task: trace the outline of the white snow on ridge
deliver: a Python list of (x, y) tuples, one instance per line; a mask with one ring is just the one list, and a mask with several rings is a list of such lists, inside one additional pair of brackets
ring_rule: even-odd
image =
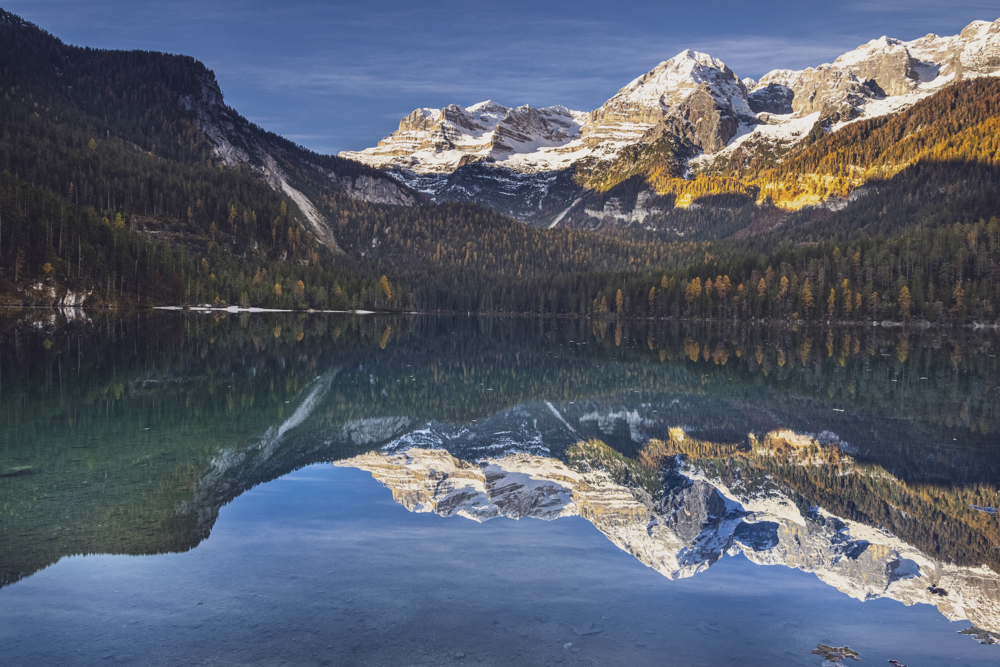
[[(822, 116), (836, 111), (834, 130), (856, 120), (894, 114), (960, 80), (1000, 73), (1000, 20), (971, 22), (958, 36), (942, 37), (932, 34), (907, 42), (887, 37), (876, 38), (826, 64), (803, 70), (775, 69), (757, 80), (738, 78), (719, 58), (687, 49), (625, 85), (601, 107), (588, 113), (557, 106), (535, 109), (526, 105), (512, 109), (489, 100), (466, 107), (451, 105), (442, 109), (418, 109), (402, 120), (399, 129), (373, 148), (340, 154), (378, 168), (396, 168), (418, 175), (448, 174), (469, 163), (478, 162), (526, 174), (567, 169), (586, 159), (611, 161), (625, 147), (640, 141), (649, 130), (668, 117), (687, 119), (685, 103), (696, 93), (707, 93), (721, 111), (739, 119), (739, 129), (726, 146), (706, 144), (713, 155), (729, 152), (749, 141), (790, 144), (801, 140)], [(754, 113), (751, 107), (772, 92), (784, 88), (792, 110)], [(713, 158), (701, 156), (691, 166), (703, 165)]]
[(471, 161), (485, 161), (506, 166), (516, 171), (534, 172), (563, 169), (584, 156), (585, 147), (573, 145), (588, 114), (557, 106), (535, 109), (525, 105), (511, 109), (489, 100), (466, 107), (451, 105), (442, 109), (418, 109), (401, 121), (399, 129), (376, 146), (359, 152), (344, 152), (340, 155), (378, 167), (395, 166), (421, 173), (448, 173)]
[(780, 145), (791, 146), (805, 137), (820, 119), (820, 111), (797, 119), (794, 114), (769, 116), (769, 124), (761, 124), (750, 127), (743, 125), (738, 133), (722, 151), (714, 154), (703, 154), (689, 160), (689, 166), (693, 169), (703, 168), (711, 164), (716, 158), (729, 156), (737, 149), (747, 143), (760, 142), (766, 142), (772, 145)]

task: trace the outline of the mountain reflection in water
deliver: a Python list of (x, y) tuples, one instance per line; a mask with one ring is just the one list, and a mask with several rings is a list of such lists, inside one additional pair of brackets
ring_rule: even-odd
[[(816, 506), (803, 512), (794, 491), (773, 480), (754, 489), (745, 476), (732, 487), (694, 461), (678, 465), (670, 492), (652, 495), (640, 486), (627, 486), (615, 480), (616, 453), (602, 443), (592, 442), (570, 448), (570, 466), (552, 458), (520, 453), (471, 463), (457, 459), (444, 450), (410, 448), (398, 453), (369, 453), (336, 464), (366, 470), (392, 491), (393, 499), (410, 510), (482, 521), (498, 517), (550, 519), (579, 515), (591, 522), (617, 546), (670, 579), (693, 577), (726, 555), (742, 554), (759, 565), (782, 565), (814, 573), (820, 580), (861, 601), (885, 597), (908, 604), (933, 604), (950, 620), (969, 619), (981, 628), (1000, 634), (1000, 576), (988, 568), (961, 567), (936, 561), (885, 530), (838, 517)], [(766, 435), (765, 443), (791, 445), (788, 465), (827, 466), (813, 451), (839, 446), (787, 431)], [(779, 449), (756, 448), (751, 455), (769, 457), (788, 456)], [(839, 455), (841, 470), (855, 465), (848, 456)], [(683, 444), (685, 435), (677, 428), (670, 436)]]
[(222, 508), (252, 488), (319, 461), (370, 471), (409, 510), (475, 519), (584, 517), (620, 548), (669, 579), (691, 578), (727, 555), (741, 554), (753, 563), (801, 569), (857, 600), (882, 598), (936, 607), (947, 619), (971, 621), (984, 633), (1000, 633), (1000, 519), (988, 510), (1000, 506), (1000, 382), (994, 333), (850, 329), (806, 330), (587, 321), (291, 316), (234, 317), (173, 314), (142, 315), (133, 321), (95, 318), (0, 325), (0, 585), (8, 586), (68, 556), (79, 554), (154, 554), (189, 551), (210, 537)]

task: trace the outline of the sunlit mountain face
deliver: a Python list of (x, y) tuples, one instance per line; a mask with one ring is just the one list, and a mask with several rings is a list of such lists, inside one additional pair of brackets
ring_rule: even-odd
[[(806, 657), (816, 645), (860, 647), (899, 661), (923, 645), (893, 642), (907, 623), (970, 664), (996, 660), (989, 643), (1000, 633), (1000, 529), (998, 518), (1000, 399), (995, 333), (866, 328), (779, 329), (577, 321), (416, 317), (404, 318), (169, 313), (132, 318), (24, 319), (3, 329), (0, 362), (0, 572), (17, 655), (41, 665), (62, 659), (74, 633), (93, 635), (88, 586), (110, 586), (94, 568), (117, 555), (155, 556), (138, 562), (151, 589), (131, 603), (150, 610), (200, 586), (214, 567), (227, 596), (279, 595), (276, 609), (297, 599), (269, 558), (305, 558), (296, 574), (324, 592), (351, 588), (349, 612), (389, 618), (386, 603), (359, 573), (404, 540), (411, 570), (432, 578), (460, 565), (434, 555), (451, 544), (456, 554), (481, 539), (506, 541), (469, 559), (504, 558), (507, 566), (558, 578), (600, 572), (617, 582), (592, 594), (624, 601), (639, 580), (659, 591), (649, 604), (687, 604), (699, 618), (720, 617), (703, 597), (723, 579), (733, 586), (729, 613), (745, 615), (750, 580), (772, 582), (751, 601), (761, 613), (793, 604), (808, 619), (808, 605), (836, 594), (792, 634)], [(502, 588), (516, 601), (498, 615), (501, 626), (522, 612), (562, 618), (565, 641), (545, 635), (556, 656), (634, 655), (640, 664), (656, 655), (657, 641), (609, 645), (616, 627), (579, 601), (561, 611), (519, 611), (518, 604), (542, 605), (512, 573)], [(71, 610), (60, 642), (44, 647), (24, 641), (13, 616), (42, 602)], [(891, 626), (879, 639), (823, 614), (854, 603)], [(365, 660), (403, 659), (430, 640), (407, 635), (409, 644), (358, 649)], [(459, 587), (439, 613), (442, 624), (460, 631), (466, 600)], [(478, 655), (515, 655), (544, 640), (532, 631)], [(420, 580), (396, 593), (414, 615), (429, 600)], [(697, 630), (672, 639), (693, 658), (719, 656), (695, 644)], [(236, 607), (218, 612), (211, 625), (224, 636), (237, 626)], [(394, 590), (408, 568), (387, 563), (375, 578)], [(794, 603), (778, 594), (792, 581), (811, 590)], [(489, 573), (472, 568), (462, 576), (471, 589)], [(339, 569), (329, 570), (322, 549), (340, 554)], [(335, 647), (351, 633), (327, 630)]]

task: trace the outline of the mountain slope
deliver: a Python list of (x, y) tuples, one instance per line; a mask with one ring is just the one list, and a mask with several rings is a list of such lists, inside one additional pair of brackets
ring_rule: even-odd
[(300, 190), (319, 184), (330, 186), (351, 198), (371, 203), (411, 206), (421, 202), (420, 196), (379, 172), (342, 158), (318, 155), (254, 125), (225, 105), (218, 85), (211, 72), (199, 72), (200, 90), (195, 94), (181, 96), (178, 103), (181, 108), (194, 114), (199, 128), (212, 146), (212, 154), (229, 167), (247, 165), (262, 176), (275, 191), (288, 197), (300, 210), (317, 240), (331, 250), (339, 250), (330, 223), (319, 209), (320, 205)]
[(66, 301), (172, 303), (215, 300), (270, 305), (350, 306), (377, 300), (379, 276), (368, 275), (355, 258), (343, 257), (333, 231), (340, 208), (371, 213), (379, 207), (424, 204), (427, 199), (369, 167), (342, 158), (317, 155), (250, 123), (225, 105), (212, 72), (190, 57), (150, 52), (107, 51), (69, 46), (30, 23), (0, 9), (0, 117), (4, 118), (0, 139), (4, 182), (0, 190), (0, 289), (6, 302), (47, 304)]
[[(0, 291), (6, 303), (225, 303), (286, 308), (371, 308), (593, 315), (600, 317), (723, 317), (860, 320), (915, 317), (944, 322), (994, 321), (1000, 308), (994, 217), (1000, 215), (996, 138), (1000, 78), (984, 77), (947, 87), (900, 115), (857, 120), (831, 133), (819, 122), (794, 149), (724, 154), (692, 176), (692, 157), (739, 136), (754, 93), (719, 61), (689, 51), (631, 83), (597, 113), (585, 117), (563, 110), (508, 109), (492, 103), (408, 119), (410, 144), (426, 134), (432, 157), (439, 145), (476, 159), (450, 173), (404, 173), (440, 198), (476, 201), (534, 216), (554, 229), (539, 230), (476, 204), (436, 204), (372, 167), (339, 157), (317, 156), (248, 122), (224, 104), (212, 73), (191, 58), (144, 52), (97, 51), (68, 46), (12, 15), (2, 14), (0, 87), (0, 164)], [(496, 165), (498, 159), (523, 161), (538, 132), (545, 135), (536, 152), (558, 156), (566, 147), (590, 154), (571, 169), (530, 173)], [(987, 45), (995, 34), (984, 28), (975, 33)], [(928, 250), (914, 265), (913, 246)], [(844, 263), (847, 249), (855, 260), (850, 273)]]
[[(907, 43), (882, 36), (826, 64), (800, 71), (774, 70), (758, 80), (740, 80), (724, 63), (705, 54), (685, 51), (631, 82), (598, 109), (585, 114), (554, 107), (537, 111), (526, 106), (512, 110), (489, 101), (464, 109), (456, 104), (441, 110), (419, 109), (402, 121), (398, 130), (371, 149), (342, 154), (382, 169), (439, 201), (476, 201), (533, 224), (548, 226), (573, 223), (587, 227), (622, 226), (621, 212), (629, 222), (643, 222), (648, 214), (631, 215), (632, 209), (605, 211), (591, 197), (592, 190), (605, 191), (638, 174), (644, 176), (661, 196), (662, 163), (646, 153), (662, 156), (664, 142), (671, 147), (669, 179), (684, 175), (684, 164), (699, 172), (714, 172), (736, 158), (775, 165), (790, 151), (824, 132), (834, 132), (856, 121), (895, 114), (957, 82), (1000, 72), (1000, 23), (974, 22), (954, 37), (930, 35)], [(510, 143), (500, 138), (506, 128), (512, 128), (519, 140)], [(657, 161), (655, 167), (634, 167)], [(533, 119), (559, 119), (557, 123)]]
[[(330, 185), (361, 201), (409, 205), (419, 202), (419, 198), (379, 172), (338, 157), (319, 156), (259, 128), (225, 105), (213, 73), (190, 57), (144, 52), (122, 52), (85, 49), (69, 46), (6, 11), (0, 17), (0, 25), (4, 29), (3, 82), (9, 104), (28, 99), (40, 125), (53, 124), (91, 132), (95, 138), (119, 138), (154, 156), (189, 164), (213, 160), (228, 167), (243, 166), (262, 176), (271, 187), (294, 202), (318, 239), (332, 249), (336, 246), (326, 220), (318, 213), (316, 205), (291, 184), (310, 180)], [(28, 145), (20, 145), (16, 157), (22, 164), (14, 169), (31, 171), (30, 159), (38, 165), (51, 157), (39, 145), (37, 155), (30, 154)], [(66, 192), (70, 183), (51, 184), (56, 192)], [(30, 128), (36, 136), (43, 127)]]
[[(0, 289), (11, 303), (54, 304), (68, 290), (108, 303), (121, 300), (160, 304), (222, 302), (271, 307), (354, 308), (479, 308), (483, 291), (506, 289), (519, 275), (654, 270), (660, 253), (656, 245), (527, 230), (514, 220), (477, 206), (438, 206), (374, 168), (343, 158), (316, 155), (252, 124), (224, 104), (213, 74), (192, 58), (145, 52), (98, 51), (69, 46), (11, 14), (2, 14), (0, 47), (6, 67), (0, 74), (0, 114), (5, 120), (0, 138), (0, 158), (7, 172), (0, 196)], [(522, 313), (541, 301), (520, 287), (513, 302)], [(514, 131), (497, 122), (505, 141), (514, 141)], [(421, 295), (414, 300), (411, 284), (420, 284)]]

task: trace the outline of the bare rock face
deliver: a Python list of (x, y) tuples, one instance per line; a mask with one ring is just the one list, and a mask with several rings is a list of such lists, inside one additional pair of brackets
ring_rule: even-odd
[(918, 62), (903, 42), (883, 37), (860, 47), (855, 51), (840, 57), (834, 62), (833, 69), (840, 69), (850, 71), (860, 80), (871, 83), (872, 89), (876, 89), (884, 96), (904, 95), (912, 92), (921, 79), (917, 69)]
[(824, 118), (836, 114), (845, 119), (857, 116), (850, 111), (861, 107), (876, 97), (873, 91), (853, 71), (827, 66), (814, 69), (811, 68), (800, 72), (792, 72), (785, 70), (765, 75), (750, 96), (759, 101), (762, 91), (779, 90), (783, 92), (783, 110), (788, 110), (795, 117), (804, 117), (820, 111)]
[(385, 178), (375, 178), (365, 175), (358, 176), (353, 179), (345, 178), (338, 178), (331, 173), (331, 178), (340, 183), (344, 190), (351, 198), (371, 203), (405, 206), (413, 206), (418, 203), (417, 198), (410, 192), (400, 187), (390, 180)]
[(558, 106), (538, 109), (525, 105), (511, 109), (490, 100), (466, 107), (450, 105), (442, 109), (417, 109), (401, 121), (398, 130), (380, 141), (376, 147), (357, 152), (345, 152), (340, 155), (380, 168), (388, 167), (411, 171), (417, 174), (450, 173), (466, 165), (478, 162), (507, 163), (514, 170), (527, 173), (550, 170), (554, 165), (565, 169), (573, 160), (562, 157), (563, 153), (580, 149), (571, 144), (580, 137), (580, 128), (587, 115)]
[(613, 154), (621, 145), (637, 141), (649, 129), (669, 117), (682, 119), (688, 123), (695, 144), (708, 152), (719, 150), (736, 134), (740, 116), (752, 117), (744, 85), (734, 73), (721, 61), (705, 54), (686, 50), (630, 83), (598, 109), (590, 113), (583, 129), (583, 142), (602, 157)]
[(872, 112), (867, 107), (874, 101), (889, 97), (914, 96), (910, 103), (939, 90), (941, 86), (969, 77), (992, 74), (1000, 69), (1000, 19), (992, 23), (977, 20), (955, 37), (941, 37), (932, 34), (910, 42), (884, 37), (869, 42), (839, 57), (832, 63), (799, 71), (776, 70), (765, 75), (750, 90), (751, 107), (757, 112), (778, 113), (765, 108), (765, 101), (773, 97), (778, 86), (791, 92), (791, 113), (800, 118), (819, 111), (835, 121), (851, 119)]
[(574, 113), (562, 107), (552, 107), (541, 109), (535, 109), (527, 105), (523, 105), (514, 109), (510, 109), (498, 124), (493, 140), (494, 151), (514, 153), (519, 151), (519, 145), (541, 140), (555, 146), (561, 146), (578, 136), (579, 131), (578, 120)]
[(973, 72), (979, 74), (987, 74), (995, 72), (1000, 68), (1000, 19), (990, 24), (984, 21), (978, 21), (971, 24), (963, 30), (960, 37), (964, 45), (959, 52), (958, 59), (964, 73)]
[(690, 125), (693, 131), (693, 143), (708, 153), (713, 153), (724, 148), (739, 129), (739, 119), (735, 110), (730, 106), (723, 105), (703, 88), (694, 92), (678, 108), (679, 113)]
[(315, 203), (294, 185), (288, 175), (290, 165), (292, 172), (302, 168), (320, 178), (326, 178), (343, 189), (351, 196), (368, 202), (404, 205), (415, 205), (418, 197), (388, 176), (366, 175), (353, 178), (343, 177), (324, 169), (313, 161), (307, 151), (292, 148), (288, 145), (273, 141), (274, 137), (262, 132), (224, 103), (222, 93), (215, 78), (209, 71), (202, 78), (200, 95), (182, 96), (178, 101), (181, 108), (195, 113), (199, 127), (212, 144), (214, 155), (228, 166), (247, 165), (260, 174), (274, 190), (288, 197), (299, 209), (309, 230), (319, 242), (332, 250), (339, 250), (331, 225)]
[(780, 115), (793, 113), (792, 102), (795, 92), (785, 85), (777, 83), (768, 83), (754, 90), (754, 92), (748, 95), (748, 103), (755, 114), (764, 113)]

